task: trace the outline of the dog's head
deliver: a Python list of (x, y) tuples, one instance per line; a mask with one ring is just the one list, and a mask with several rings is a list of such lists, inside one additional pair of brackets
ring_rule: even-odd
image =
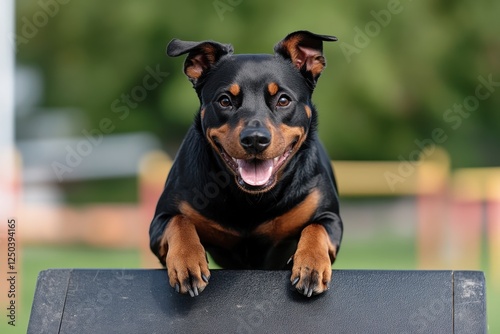
[(283, 169), (301, 147), (307, 137), (316, 117), (310, 96), (325, 65), (322, 49), (322, 41), (337, 41), (335, 37), (314, 34), (306, 31), (298, 31), (290, 34), (274, 47), (275, 55), (259, 54), (233, 55), (233, 46), (212, 41), (192, 42), (174, 39), (167, 46), (167, 55), (174, 56), (188, 54), (184, 66), (184, 72), (193, 84), (201, 103), (199, 119), (203, 133), (219, 159), (235, 177), (236, 182), (243, 191), (250, 193), (260, 193), (270, 190), (280, 179)]

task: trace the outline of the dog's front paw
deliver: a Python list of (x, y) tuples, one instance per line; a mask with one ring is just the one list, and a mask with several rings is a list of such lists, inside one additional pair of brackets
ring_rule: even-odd
[(332, 272), (330, 259), (327, 253), (322, 254), (306, 251), (297, 251), (293, 257), (293, 264), (291, 278), (292, 285), (294, 285), (298, 292), (308, 297), (319, 294), (329, 289)]
[(293, 260), (291, 282), (299, 292), (308, 297), (324, 292), (329, 288), (332, 272), (331, 266), (335, 259), (338, 247), (334, 247), (325, 228), (321, 225), (317, 224), (311, 224), (304, 228), (298, 243), (296, 252), (290, 260)]
[(205, 251), (202, 245), (201, 244), (191, 247), (186, 247), (175, 249), (171, 247), (168, 251), (166, 259), (166, 265), (168, 270), (169, 282), (172, 287), (179, 293), (185, 294), (188, 293), (191, 297), (198, 296), (205, 288), (209, 282), (210, 274), (208, 267), (208, 263)]

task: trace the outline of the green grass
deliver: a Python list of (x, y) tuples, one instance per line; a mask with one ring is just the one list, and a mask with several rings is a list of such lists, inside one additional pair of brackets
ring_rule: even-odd
[(2, 320), (0, 323), (0, 333), (13, 334), (22, 333), (26, 333), (38, 274), (42, 270), (54, 268), (140, 268), (140, 253), (136, 250), (116, 250), (92, 248), (80, 246), (29, 246), (22, 249), (19, 255), (21, 262), (21, 269), (18, 273), (19, 284), (17, 288), (20, 294), (20, 298), (17, 301), (19, 308), (16, 321), (16, 327), (9, 326), (2, 311)]
[(415, 248), (413, 240), (400, 239), (372, 238), (369, 242), (344, 239), (338, 258), (334, 265), (334, 269), (353, 269), (408, 270), (416, 269), (417, 266), (415, 254)]
[[(80, 246), (29, 246), (23, 248), (20, 256), (23, 270), (19, 273), (20, 283), (19, 289), (21, 296), (18, 301), (20, 308), (17, 318), (17, 324), (15, 328), (7, 325), (4, 315), (0, 327), (0, 333), (26, 333), (37, 276), (40, 271), (51, 268), (140, 268), (140, 253), (136, 250), (99, 249)], [(411, 270), (417, 268), (415, 253), (415, 246), (412, 240), (393, 238), (372, 238), (368, 240), (344, 240), (339, 257), (334, 267), (336, 269), (378, 269)], [(500, 312), (500, 289), (496, 291), (487, 283), (487, 300), (489, 329), (489, 333), (500, 333), (500, 318), (494, 316)], [(486, 275), (488, 283), (488, 271), (485, 270)]]

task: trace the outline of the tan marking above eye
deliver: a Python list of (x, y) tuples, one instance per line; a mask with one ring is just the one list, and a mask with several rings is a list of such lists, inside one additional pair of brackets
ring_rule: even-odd
[(279, 90), (279, 86), (276, 83), (272, 82), (268, 84), (268, 91), (272, 97), (273, 96), (276, 95)]
[(240, 91), (241, 90), (239, 85), (235, 83), (230, 86), (229, 91), (233, 96), (235, 96), (239, 95)]

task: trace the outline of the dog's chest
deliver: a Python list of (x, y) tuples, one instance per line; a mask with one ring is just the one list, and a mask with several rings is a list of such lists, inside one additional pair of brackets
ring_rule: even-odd
[(202, 242), (223, 247), (229, 249), (240, 243), (246, 239), (262, 239), (270, 241), (273, 244), (277, 244), (281, 241), (299, 234), (302, 229), (308, 224), (316, 211), (320, 200), (320, 195), (319, 191), (315, 190), (308, 195), (297, 205), (280, 215), (267, 220), (260, 224), (241, 224), (241, 222), (249, 221), (250, 215), (242, 213), (240, 217), (233, 215), (232, 221), (225, 221), (223, 222), (207, 218), (195, 210), (186, 203), (181, 206), (182, 214), (194, 224)]

